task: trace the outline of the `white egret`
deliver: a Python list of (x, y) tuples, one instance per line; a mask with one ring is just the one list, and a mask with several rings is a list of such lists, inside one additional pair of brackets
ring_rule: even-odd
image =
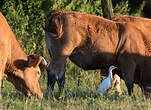
[(113, 77), (112, 74), (112, 70), (118, 67), (112, 66), (111, 65), (109, 69), (108, 72), (109, 70), (108, 77), (103, 80), (96, 92), (99, 93), (100, 92), (104, 93), (106, 90), (110, 88), (111, 84), (111, 78)]

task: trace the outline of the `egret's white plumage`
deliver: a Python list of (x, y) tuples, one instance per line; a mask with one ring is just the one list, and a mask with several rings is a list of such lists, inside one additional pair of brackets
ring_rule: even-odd
[(99, 93), (100, 92), (104, 93), (106, 90), (110, 88), (111, 84), (111, 78), (113, 77), (112, 74), (112, 70), (116, 68), (115, 66), (110, 66), (109, 70), (108, 77), (103, 80), (96, 92)]

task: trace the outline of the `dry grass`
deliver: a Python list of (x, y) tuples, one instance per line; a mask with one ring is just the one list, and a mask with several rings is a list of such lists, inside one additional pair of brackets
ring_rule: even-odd
[(5, 110), (57, 110), (150, 110), (151, 108), (151, 101), (148, 99), (144, 99), (142, 93), (140, 89), (136, 84), (134, 88), (134, 93), (136, 96), (136, 100), (129, 96), (128, 95), (126, 87), (124, 83), (124, 81), (122, 81), (121, 86), (122, 92), (123, 90), (123, 94), (120, 98), (114, 89), (111, 94), (107, 93), (103, 94), (102, 93), (98, 94), (96, 94), (96, 90), (99, 85), (99, 81), (98, 74), (97, 75), (95, 71), (84, 71), (81, 69), (70, 63), (70, 64), (67, 65), (67, 71), (65, 88), (64, 89), (61, 93), (57, 91), (57, 86), (56, 84), (53, 96), (46, 92), (46, 85), (47, 83), (46, 72), (41, 76), (40, 83), (42, 90), (44, 94), (44, 99), (40, 100), (35, 97), (27, 98), (21, 94), (8, 82), (4, 79), (4, 88), (2, 88), (2, 92), (3, 98), (0, 102), (0, 109)]

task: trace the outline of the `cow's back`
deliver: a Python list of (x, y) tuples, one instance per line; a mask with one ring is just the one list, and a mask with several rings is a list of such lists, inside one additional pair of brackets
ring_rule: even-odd
[(5, 44), (6, 46), (6, 43), (10, 34), (10, 29), (3, 15), (2, 14), (1, 12), (0, 15), (0, 37), (1, 45), (0, 45), (1, 47), (4, 42)]
[(151, 19), (144, 18), (131, 16), (124, 15), (120, 15), (112, 18), (113, 21), (122, 22), (126, 22), (131, 23), (137, 27), (144, 35), (144, 37), (145, 43), (147, 41), (151, 42)]
[(11, 43), (13, 34), (6, 20), (2, 14), (1, 12), (0, 15), (0, 65), (3, 66), (6, 62), (8, 58), (9, 56), (10, 58), (11, 48)]

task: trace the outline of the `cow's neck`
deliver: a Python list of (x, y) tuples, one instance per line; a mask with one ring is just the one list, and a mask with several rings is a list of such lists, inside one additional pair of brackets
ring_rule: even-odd
[(11, 41), (13, 41), (11, 45), (11, 59), (12, 61), (19, 60), (27, 60), (27, 56), (22, 49), (19, 44), (18, 41), (17, 41), (15, 36), (13, 34), (13, 40)]
[(11, 38), (11, 51), (10, 58), (8, 59), (6, 71), (7, 75), (12, 74), (16, 75), (20, 77), (22, 77), (22, 74), (19, 73), (22, 73), (18, 71), (23, 71), (21, 70), (25, 68), (22, 68), (27, 66), (27, 56), (22, 49), (19, 44), (17, 40), (16, 39), (15, 35), (12, 33)]

